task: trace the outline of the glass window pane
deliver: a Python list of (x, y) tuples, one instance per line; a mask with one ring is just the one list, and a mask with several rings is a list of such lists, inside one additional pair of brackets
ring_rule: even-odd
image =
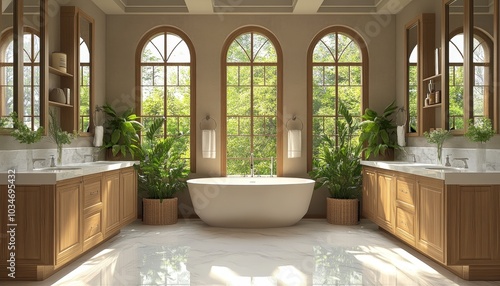
[(228, 87), (229, 86), (234, 85), (238, 85), (239, 81), (239, 77), (238, 66), (227, 66), (227, 78), (226, 78)]
[(141, 69), (141, 85), (144, 86), (149, 86), (153, 85), (153, 76), (154, 78), (153, 67), (151, 66), (143, 66)]
[(179, 36), (168, 33), (167, 36), (167, 62), (172, 63), (190, 63), (190, 58), (189, 48), (187, 45)]
[(185, 86), (190, 85), (190, 67), (188, 66), (179, 66), (179, 85), (183, 85)]
[(251, 102), (250, 91), (251, 89), (247, 87), (227, 87), (227, 115), (250, 115), (250, 110)]
[(239, 69), (239, 85), (243, 85), (250, 86), (251, 84), (251, 67), (249, 66), (240, 66)]
[(251, 38), (251, 34), (247, 33), (236, 38), (230, 46), (228, 50), (227, 57), (227, 63), (240, 63), (251, 62), (250, 58), (251, 52), (250, 48)]
[(167, 87), (167, 116), (176, 115), (190, 115), (190, 88), (185, 86), (179, 86), (177, 87)]
[(313, 62), (336, 62), (335, 57), (335, 50), (336, 44), (335, 34), (329, 34), (324, 37), (317, 43), (313, 52)]
[(254, 62), (259, 63), (260, 63), (267, 62), (265, 63), (273, 62), (277, 62), (277, 56), (276, 51), (272, 43), (267, 37), (258, 34), (254, 34), (254, 44), (253, 48), (254, 56)]
[(141, 62), (149, 62), (162, 63), (164, 62), (165, 54), (165, 39), (163, 34), (161, 34), (153, 38), (148, 42), (143, 50), (141, 58)]
[(324, 69), (324, 85), (331, 86), (331, 85), (335, 85), (336, 81), (335, 67), (333, 66), (325, 66)]
[(141, 115), (153, 115), (164, 116), (164, 89), (161, 87), (142, 87), (142, 108)]
[(275, 87), (254, 87), (253, 91), (254, 93), (254, 115), (272, 115), (276, 114), (277, 108), (277, 100), (276, 102), (277, 95), (277, 91)]
[(174, 86), (178, 85), (179, 83), (178, 79), (179, 75), (179, 73), (178, 66), (167, 66), (167, 85)]
[(264, 85), (265, 79), (264, 81), (265, 75), (264, 70), (264, 66), (254, 66), (253, 73), (253, 82), (254, 86), (257, 85)]
[(315, 87), (313, 90), (313, 115), (331, 115), (335, 114), (335, 93), (336, 89), (333, 85), (332, 87)]

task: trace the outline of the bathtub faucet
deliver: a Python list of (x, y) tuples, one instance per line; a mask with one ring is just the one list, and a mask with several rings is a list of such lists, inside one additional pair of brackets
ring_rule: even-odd
[(253, 177), (254, 177), (254, 155), (252, 152), (250, 155), (250, 176)]

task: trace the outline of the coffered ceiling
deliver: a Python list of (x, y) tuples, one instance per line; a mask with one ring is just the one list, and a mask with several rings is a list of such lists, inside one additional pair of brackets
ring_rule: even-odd
[(413, 0), (91, 0), (107, 14), (221, 14), (219, 13), (228, 14), (370, 14), (372, 13), (393, 14), (397, 13)]

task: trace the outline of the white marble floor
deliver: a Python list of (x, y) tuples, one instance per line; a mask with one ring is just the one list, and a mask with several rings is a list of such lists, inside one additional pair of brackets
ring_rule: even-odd
[[(336, 226), (328, 224), (325, 220), (310, 220), (306, 219), (291, 227), (267, 229), (229, 229), (209, 227), (199, 220), (181, 220), (178, 224), (170, 226), (147, 226), (138, 221), (128, 226), (118, 235), (66, 267), (45, 281), (39, 282), (20, 282), (24, 285), (209, 285), (233, 285), (237, 286), (258, 285), (409, 285), (500, 285), (500, 281), (492, 282), (468, 282), (459, 278), (378, 229), (367, 220), (356, 226)], [(21, 285), (18, 283), (2, 283), (2, 285)]]

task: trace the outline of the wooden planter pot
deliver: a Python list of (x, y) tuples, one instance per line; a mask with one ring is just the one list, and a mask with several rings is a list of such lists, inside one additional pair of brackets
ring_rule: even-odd
[(358, 207), (359, 209), (358, 199), (336, 199), (328, 197), (327, 200), (327, 219), (328, 223), (340, 225), (353, 225), (358, 224)]
[(161, 203), (159, 199), (149, 199), (143, 198), (143, 223), (149, 225), (167, 225), (176, 224), (178, 219), (178, 198), (163, 199)]

